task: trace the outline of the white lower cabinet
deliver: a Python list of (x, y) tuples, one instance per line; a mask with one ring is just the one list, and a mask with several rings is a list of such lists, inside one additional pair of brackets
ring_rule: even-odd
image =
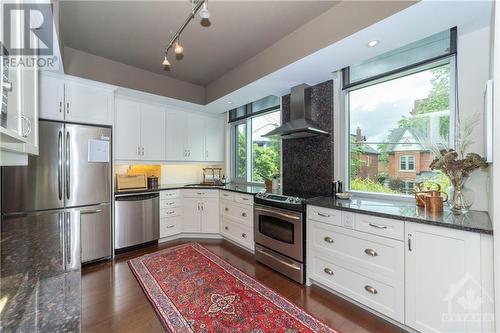
[(420, 332), (494, 332), (493, 308), (492, 236), (418, 223), (387, 219), (317, 207), (307, 206), (307, 277), (309, 281), (339, 293), (379, 313)]
[(253, 196), (245, 194), (220, 190), (220, 213), (221, 219), (220, 230), (220, 234), (224, 237), (241, 246), (249, 250), (254, 251), (253, 226)]
[(493, 298), (493, 289), (488, 284), (488, 266), (493, 262), (491, 249), (487, 243), (490, 236), (469, 232), (413, 223), (406, 223), (405, 281), (406, 297), (406, 325), (423, 332), (486, 332), (492, 330)]
[(219, 203), (217, 190), (205, 190), (201, 191), (191, 190), (184, 190), (183, 209), (183, 220), (182, 231), (188, 233), (218, 233), (219, 229)]
[(160, 238), (170, 237), (181, 233), (182, 229), (183, 221), (182, 199), (179, 190), (160, 191)]

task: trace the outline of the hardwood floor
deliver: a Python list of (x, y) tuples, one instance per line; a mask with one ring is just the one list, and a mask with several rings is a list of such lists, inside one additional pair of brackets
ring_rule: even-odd
[[(190, 241), (183, 239), (149, 247), (117, 256), (114, 262), (99, 263), (83, 267), (82, 275), (82, 332), (165, 332), (152, 307), (128, 266), (127, 261), (132, 258), (161, 249)], [(276, 272), (256, 262), (251, 254), (226, 241), (220, 240), (195, 240), (233, 265), (277, 292), (340, 332), (403, 332), (399, 328), (350, 303), (315, 286), (308, 287), (297, 284)]]

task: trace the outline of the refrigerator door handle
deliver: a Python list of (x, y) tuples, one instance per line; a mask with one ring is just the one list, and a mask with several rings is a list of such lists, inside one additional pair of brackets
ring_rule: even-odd
[(62, 158), (63, 148), (62, 135), (62, 131), (59, 131), (58, 136), (58, 196), (59, 200), (62, 200), (63, 191), (62, 187), (63, 177), (63, 163)]
[(60, 247), (59, 245), (60, 253), (60, 257), (62, 261), (64, 269), (66, 266), (66, 250), (65, 245), (66, 247), (66, 240), (65, 219), (65, 214), (63, 211), (62, 213), (58, 213), (58, 217), (59, 235)]
[(65, 151), (66, 165), (65, 176), (66, 180), (65, 184), (66, 190), (66, 199), (70, 200), (70, 149), (71, 151), (70, 136), (69, 131), (67, 131), (66, 134), (66, 153)]
[(65, 232), (66, 240), (66, 247), (65, 245), (66, 253), (65, 270), (68, 271), (76, 270), (80, 269), (80, 211), (70, 211), (63, 214), (66, 214), (65, 223), (66, 228)]

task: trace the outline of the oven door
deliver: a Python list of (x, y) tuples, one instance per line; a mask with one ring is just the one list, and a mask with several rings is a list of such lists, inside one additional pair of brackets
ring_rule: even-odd
[(259, 205), (254, 205), (254, 239), (255, 243), (259, 244), (296, 260), (303, 263), (303, 228), (302, 213), (265, 206)]

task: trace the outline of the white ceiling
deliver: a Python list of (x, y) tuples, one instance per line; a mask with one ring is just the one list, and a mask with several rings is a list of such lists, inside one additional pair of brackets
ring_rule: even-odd
[[(279, 96), (289, 93), (290, 87), (303, 83), (312, 85), (334, 78), (333, 72), (342, 68), (362, 61), (452, 27), (457, 26), (460, 34), (477, 30), (490, 24), (493, 1), (442, 1), (424, 0), (402, 11), (304, 58), (239, 89), (203, 107), (205, 111), (219, 113), (272, 94)], [(367, 42), (375, 39), (380, 40), (380, 44), (373, 48), (367, 48)]]
[(201, 27), (199, 16), (192, 20), (180, 38), (185, 50), (182, 60), (176, 60), (172, 51), (170, 53), (171, 71), (164, 71), (161, 62), (163, 58), (163, 50), (171, 36), (184, 21), (191, 8), (190, 1), (165, 1), (62, 1), (60, 7), (60, 20), (63, 44), (69, 47), (156, 73), (162, 74), (196, 84), (204, 86), (255, 55), (333, 6), (336, 1), (209, 1), (211, 27)]

